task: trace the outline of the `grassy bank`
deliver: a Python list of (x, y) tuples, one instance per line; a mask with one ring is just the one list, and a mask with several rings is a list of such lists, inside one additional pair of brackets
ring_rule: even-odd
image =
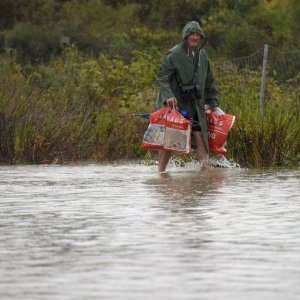
[[(243, 81), (243, 74), (236, 75), (236, 70), (231, 70), (230, 76), (227, 75), (226, 80), (219, 80), (219, 88), (222, 93), (222, 106), (223, 110), (236, 116), (236, 122), (230, 133), (228, 141), (228, 149), (230, 154), (241, 166), (256, 167), (298, 166), (300, 159), (300, 137), (299, 130), (300, 126), (299, 109), (299, 103), (297, 103), (297, 89), (288, 83), (280, 84), (272, 78), (268, 78), (267, 85), (267, 91), (263, 116), (260, 114), (259, 95), (259, 89), (261, 77), (260, 72), (251, 72), (251, 80), (249, 80), (249, 71), (247, 71), (247, 84), (241, 89), (240, 85), (235, 84), (237, 78)], [(217, 75), (222, 77), (222, 70)]]
[[(81, 56), (75, 47), (70, 47), (59, 57), (53, 60), (47, 65), (21, 67), (16, 62), (14, 55), (9, 52), (0, 57), (0, 162), (5, 164), (26, 163), (56, 163), (89, 160), (99, 161), (120, 159), (141, 158), (150, 155), (139, 147), (147, 124), (146, 120), (131, 116), (135, 113), (153, 112), (157, 88), (155, 81), (156, 72), (161, 60), (162, 54), (155, 49), (135, 53), (129, 63), (121, 59), (111, 59), (104, 55), (94, 58)], [(254, 72), (246, 89), (241, 91), (234, 69), (230, 71), (230, 76), (223, 76), (222, 70), (216, 70), (219, 89), (222, 93), (222, 110), (237, 116), (237, 120), (230, 134), (228, 145), (229, 156), (242, 165), (252, 167), (261, 167), (294, 165), (299, 163), (299, 106), (296, 102), (296, 90), (291, 90), (290, 85), (280, 85), (275, 81), (269, 80), (267, 100), (264, 118), (260, 116), (256, 89), (260, 79), (260, 74)]]

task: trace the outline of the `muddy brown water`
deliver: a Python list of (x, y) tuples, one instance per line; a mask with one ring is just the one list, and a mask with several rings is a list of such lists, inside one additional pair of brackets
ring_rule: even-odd
[(214, 168), (202, 169), (196, 165), (181, 167), (170, 166), (168, 173), (157, 174), (157, 166), (134, 163), (118, 164), (96, 164), (65, 166), (0, 166), (0, 299), (145, 299), (296, 299), (300, 298), (300, 170), (273, 170), (263, 171), (232, 168)]

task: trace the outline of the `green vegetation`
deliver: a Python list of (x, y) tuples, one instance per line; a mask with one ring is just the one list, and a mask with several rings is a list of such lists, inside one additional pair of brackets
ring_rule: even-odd
[(0, 80), (1, 84), (0, 97), (0, 158), (6, 162), (26, 161), (40, 163), (86, 159), (116, 159), (122, 157), (135, 157), (142, 154), (139, 144), (143, 132), (147, 124), (138, 118), (132, 117), (132, 113), (153, 110), (153, 102), (155, 91), (154, 82), (159, 56), (156, 52), (150, 53), (140, 53), (127, 64), (120, 59), (109, 59), (105, 54), (96, 59), (84, 58), (75, 47), (69, 47), (57, 58), (52, 60), (47, 66), (41, 65), (32, 70), (26, 69), (17, 64), (13, 55), (9, 52), (2, 56), (0, 62)]
[[(243, 78), (250, 75), (248, 70), (237, 75), (235, 70), (231, 68), (229, 78), (227, 73), (227, 81), (220, 81), (219, 88), (222, 92), (222, 109), (236, 116), (236, 122), (230, 133), (227, 147), (230, 153), (230, 157), (234, 157), (237, 162), (244, 166), (255, 167), (296, 166), (300, 159), (300, 137), (299, 128), (300, 124), (299, 111), (300, 107), (295, 100), (297, 96), (295, 87), (290, 87), (289, 84), (281, 85), (273, 79), (269, 77), (267, 90), (268, 92), (264, 115), (263, 118), (260, 114), (260, 108), (258, 104), (257, 89), (260, 83), (261, 74), (251, 70), (251, 80)], [(234, 85), (236, 78), (243, 80), (248, 83), (241, 91), (239, 86)], [(217, 76), (223, 76), (221, 70)], [(298, 97), (299, 95), (299, 86), (298, 88)], [(223, 69), (223, 72), (228, 70)]]
[[(237, 116), (237, 120), (230, 134), (227, 148), (231, 157), (243, 166), (258, 167), (297, 165), (300, 159), (299, 122), (299, 78), (292, 78), (279, 84), (275, 77), (268, 79), (265, 117), (260, 117), (258, 101), (261, 75), (259, 71), (239, 70), (234, 67), (217, 68), (217, 60), (245, 56), (262, 47), (262, 43), (270, 43), (282, 52), (300, 49), (298, 40), (300, 10), (298, 2), (292, 0), (210, 1), (205, 0), (185, 1), (175, 0), (163, 2), (157, 0), (151, 1), (52, 0), (2, 0), (0, 7), (0, 163), (49, 163), (85, 160), (97, 161), (149, 157), (149, 153), (139, 147), (148, 122), (131, 114), (153, 111), (158, 88), (155, 82), (156, 73), (164, 52), (181, 39), (181, 29), (188, 20), (198, 20), (205, 30), (208, 39), (207, 48), (213, 64), (222, 100), (222, 109)], [(244, 81), (248, 84), (242, 90), (239, 81)]]

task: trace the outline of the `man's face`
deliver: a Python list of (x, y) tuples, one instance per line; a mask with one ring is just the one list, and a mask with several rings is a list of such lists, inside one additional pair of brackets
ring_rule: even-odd
[(200, 37), (201, 38), (199, 33), (193, 32), (195, 33), (190, 33), (188, 37), (187, 38), (187, 42), (190, 49), (195, 50), (197, 47), (200, 41)]

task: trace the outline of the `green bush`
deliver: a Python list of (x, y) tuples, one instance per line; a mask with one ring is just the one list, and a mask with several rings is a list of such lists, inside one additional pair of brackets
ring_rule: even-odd
[[(289, 87), (286, 85), (281, 85), (275, 80), (269, 77), (267, 83), (267, 93), (263, 116), (261, 116), (260, 109), (258, 88), (260, 84), (261, 73), (247, 70), (244, 73), (236, 69), (232, 68), (228, 70), (223, 69), (227, 75), (221, 72), (217, 76), (226, 76), (226, 80), (219, 80), (219, 86), (222, 96), (221, 106), (224, 111), (236, 115), (236, 122), (231, 131), (228, 140), (228, 145), (229, 155), (242, 165), (249, 167), (257, 167), (284, 166), (293, 163), (299, 159), (300, 144), (299, 143), (299, 129), (300, 124), (299, 113), (299, 105), (296, 101), (296, 87)], [(241, 91), (241, 85), (235, 84), (236, 78), (247, 83)], [(249, 72), (252, 74), (249, 78)]]
[[(26, 162), (33, 163), (46, 163), (85, 160), (91, 159), (99, 161), (126, 158), (141, 158), (148, 154), (140, 146), (148, 121), (132, 115), (136, 113), (153, 112), (158, 87), (155, 82), (156, 73), (163, 55), (156, 48), (133, 52), (133, 58), (128, 62), (120, 58), (113, 59), (103, 53), (97, 58), (83, 56), (76, 47), (72, 46), (65, 49), (61, 55), (51, 60), (48, 65), (29, 66), (23, 68), (17, 63), (14, 55), (9, 51), (0, 57), (0, 133), (0, 161), (6, 163)], [(228, 63), (214, 69), (222, 100), (221, 107), (225, 112), (236, 115), (236, 122), (230, 133), (228, 141), (228, 156), (245, 167), (261, 167), (293, 165), (299, 161), (299, 106), (296, 102), (298, 90), (297, 86), (291, 86), (288, 82), (280, 83), (273, 78), (268, 77), (266, 105), (264, 118), (260, 116), (259, 101), (260, 72), (247, 69), (239, 69)]]
[(11, 48), (15, 49), (17, 60), (18, 62), (27, 63), (46, 63), (50, 61), (53, 56), (57, 55), (60, 51), (59, 38), (59, 34), (52, 30), (50, 30), (46, 27), (23, 23), (19, 23), (6, 35), (7, 41), (7, 46)]

